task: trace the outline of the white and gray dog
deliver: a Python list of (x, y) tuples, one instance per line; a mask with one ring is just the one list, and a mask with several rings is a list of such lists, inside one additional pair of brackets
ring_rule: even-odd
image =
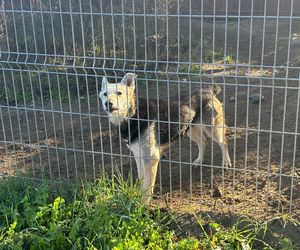
[(212, 86), (205, 85), (181, 102), (172, 102), (169, 106), (172, 110), (168, 109), (168, 103), (164, 100), (149, 100), (142, 98), (137, 99), (135, 90), (136, 78), (136, 74), (132, 73), (126, 73), (120, 83), (109, 83), (105, 77), (102, 80), (102, 87), (99, 95), (102, 101), (103, 108), (107, 113), (112, 124), (120, 126), (121, 135), (128, 147), (133, 153), (137, 164), (138, 176), (142, 181), (142, 185), (144, 192), (144, 199), (147, 204), (152, 196), (155, 182), (158, 165), (161, 156), (168, 147), (173, 142), (181, 136), (186, 134), (198, 145), (199, 151), (198, 156), (193, 164), (201, 164), (203, 159), (206, 141), (206, 137), (210, 137), (221, 147), (223, 154), (223, 158), (226, 166), (231, 166), (231, 162), (226, 139), (226, 127), (224, 119), (222, 105), (216, 96), (217, 92)]

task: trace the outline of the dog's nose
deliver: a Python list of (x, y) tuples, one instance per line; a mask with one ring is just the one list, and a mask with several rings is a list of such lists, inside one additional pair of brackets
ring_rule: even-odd
[(106, 100), (105, 105), (107, 108), (112, 108), (113, 104), (111, 102), (107, 102)]

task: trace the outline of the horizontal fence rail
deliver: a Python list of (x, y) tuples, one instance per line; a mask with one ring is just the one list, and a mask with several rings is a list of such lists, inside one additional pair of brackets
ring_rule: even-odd
[[(300, 216), (300, 149), (298, 140), (300, 133), (299, 123), (300, 83), (300, 3), (294, 0), (258, 1), (235, 0), (213, 1), (179, 0), (157, 0), (153, 1), (137, 0), (106, 0), (72, 1), (53, 0), (7, 1), (1, 0), (0, 8), (0, 176), (21, 174), (38, 179), (92, 180), (103, 174), (121, 174), (135, 181), (138, 175), (135, 158), (151, 162), (151, 157), (135, 156), (122, 137), (122, 127), (112, 124), (99, 96), (102, 87), (102, 80), (105, 76), (110, 83), (120, 83), (126, 73), (134, 72), (137, 76), (135, 83), (135, 96), (139, 113), (139, 100), (146, 99), (147, 104), (142, 111), (148, 113), (148, 118), (130, 117), (129, 121), (148, 127), (155, 123), (155, 143), (158, 148), (166, 147), (160, 158), (153, 199), (162, 206), (189, 207), (206, 211), (227, 211), (258, 216), (271, 216), (277, 212), (288, 212)], [(199, 154), (197, 144), (187, 136), (194, 122), (182, 120), (182, 106), (175, 103), (184, 103), (192, 115), (192, 95), (205, 87), (213, 90), (218, 85), (221, 91), (215, 96), (222, 104), (222, 114), (226, 124), (215, 124), (205, 121), (205, 109), (201, 106), (200, 116), (196, 124), (202, 127), (200, 139), (205, 137), (205, 131), (221, 129), (226, 135), (232, 165), (227, 168), (221, 152), (225, 145), (217, 146), (215, 135), (205, 141), (206, 148), (202, 164), (192, 164)], [(174, 143), (171, 137), (171, 127), (189, 127)], [(140, 148), (145, 144), (143, 131), (137, 129)], [(151, 105), (157, 107), (157, 116), (151, 117)], [(204, 95), (199, 93), (201, 104)], [(165, 137), (168, 143), (161, 145)], [(215, 114), (213, 110), (210, 121)]]

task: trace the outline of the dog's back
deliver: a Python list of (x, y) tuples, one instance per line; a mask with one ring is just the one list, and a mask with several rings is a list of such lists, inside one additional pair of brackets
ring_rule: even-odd
[[(178, 102), (170, 102), (160, 99), (152, 99), (148, 100), (143, 98), (138, 98), (136, 113), (133, 117), (129, 118), (129, 125), (124, 127), (123, 137), (125, 136), (127, 140), (131, 141), (137, 138), (138, 134), (143, 134), (145, 130), (149, 127), (149, 125), (154, 123), (155, 129), (157, 132), (157, 138), (161, 146), (172, 142), (178, 138), (178, 136), (185, 135), (191, 124), (198, 124), (200, 123), (209, 127), (215, 125), (220, 126), (224, 126), (223, 112), (221, 103), (217, 98), (213, 87), (209, 86), (206, 86), (194, 92), (191, 96), (180, 103)], [(130, 133), (125, 132), (130, 128)]]

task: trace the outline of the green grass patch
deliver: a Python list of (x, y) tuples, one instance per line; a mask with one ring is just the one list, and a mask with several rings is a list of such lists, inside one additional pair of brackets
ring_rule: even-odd
[(155, 213), (143, 205), (139, 186), (131, 186), (125, 181), (113, 181), (102, 177), (94, 183), (71, 187), (67, 185), (55, 185), (48, 183), (38, 183), (20, 178), (9, 178), (1, 180), (0, 187), (0, 249), (7, 249), (198, 249), (198, 241), (193, 238), (187, 238), (182, 240), (176, 239), (173, 231), (166, 228), (170, 217), (156, 211)]
[[(8, 177), (0, 180), (0, 249), (181, 249), (296, 249), (295, 242), (285, 235), (281, 235), (276, 242), (267, 243), (268, 228), (269, 222), (261, 223), (242, 216), (232, 226), (224, 226), (212, 219), (199, 216), (194, 217), (196, 224), (189, 223), (189, 230), (181, 228), (177, 215), (173, 215), (169, 212), (158, 209), (151, 209), (143, 204), (141, 191), (138, 183), (132, 187), (129, 182), (119, 178), (110, 179), (103, 177), (92, 183), (72, 184), (68, 182), (39, 182), (19, 177)], [(197, 235), (191, 233), (196, 227)]]
[(206, 249), (218, 249), (219, 246), (222, 249), (272, 249), (272, 248), (268, 243), (263, 240), (265, 237), (267, 229), (267, 223), (260, 223), (247, 217), (240, 217), (236, 222), (236, 223), (229, 227), (226, 227), (215, 221), (210, 219), (197, 218), (197, 221), (202, 233), (201, 241), (201, 245)]
[(0, 82), (4, 82), (0, 86), (0, 104), (7, 105), (16, 105), (21, 106), (34, 101), (40, 103), (43, 101), (46, 102), (50, 100), (60, 100), (63, 104), (71, 100), (76, 100), (82, 96), (86, 96), (90, 93), (95, 93), (96, 89), (95, 78), (90, 76), (87, 78), (80, 76), (68, 75), (68, 73), (63, 71), (56, 73), (45, 71), (36, 72), (34, 71), (23, 72), (13, 71), (0, 71)]
[(223, 60), (225, 64), (233, 64), (234, 63), (234, 59), (232, 55), (227, 55), (225, 56), (224, 54)]

